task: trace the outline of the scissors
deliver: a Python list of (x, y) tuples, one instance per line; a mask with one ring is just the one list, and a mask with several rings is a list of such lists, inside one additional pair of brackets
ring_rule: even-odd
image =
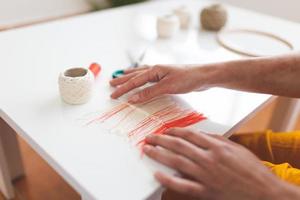
[[(132, 55), (128, 50), (127, 52), (127, 56), (129, 59), (131, 64), (130, 64), (129, 68), (136, 68), (140, 66), (140, 65), (143, 61), (146, 54), (148, 48), (145, 48), (141, 54), (136, 61), (135, 59), (134, 59)], [(119, 77), (123, 75), (124, 75), (124, 70), (120, 69), (122, 70), (117, 70), (113, 72), (112, 77), (114, 79)]]

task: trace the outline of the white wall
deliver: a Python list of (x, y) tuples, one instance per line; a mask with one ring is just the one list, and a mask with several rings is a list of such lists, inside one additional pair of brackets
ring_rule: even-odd
[(224, 2), (241, 7), (254, 10), (272, 15), (288, 19), (293, 21), (300, 22), (300, 0), (219, 0), (220, 2)]
[[(104, 1), (102, 0), (0, 0), (0, 30), (4, 28), (20, 24), (48, 19), (55, 17), (71, 15), (75, 13), (80, 13), (85, 12), (91, 10), (91, 5), (87, 2)], [(218, 0), (221, 2), (225, 2), (237, 6), (249, 9), (257, 10), (257, 11), (280, 17), (295, 21), (300, 22), (300, 0)]]
[(65, 16), (87, 11), (91, 10), (91, 6), (84, 0), (0, 0), (0, 29), (7, 26), (12, 26), (18, 24), (22, 24), (27, 23), (33, 21), (38, 21), (55, 17)]

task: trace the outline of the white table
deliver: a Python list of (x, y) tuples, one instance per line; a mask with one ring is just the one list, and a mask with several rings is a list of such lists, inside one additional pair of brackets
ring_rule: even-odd
[[(2, 191), (9, 197), (13, 196), (10, 183), (11, 179), (23, 173), (17, 146), (13, 143), (16, 137), (11, 133), (13, 129), (72, 186), (86, 199), (144, 199), (153, 192), (153, 179), (151, 173), (145, 173), (147, 168), (132, 151), (131, 147), (123, 141), (111, 135), (93, 131), (88, 131), (77, 126), (76, 119), (85, 113), (105, 109), (110, 103), (109, 94), (111, 90), (107, 84), (113, 71), (129, 64), (125, 51), (129, 48), (152, 44), (156, 48), (162, 48), (166, 45), (172, 49), (179, 44), (183, 44), (188, 40), (208, 56), (194, 61), (204, 62), (238, 58), (237, 56), (220, 48), (214, 40), (214, 33), (196, 31), (198, 10), (210, 2), (197, 0), (171, 1), (166, 0), (146, 3), (109, 10), (54, 22), (0, 33), (0, 67), (1, 71), (0, 84), (0, 116), (8, 125), (2, 122), (0, 139), (5, 143), (9, 140), (13, 145), (4, 145), (0, 151), (1, 176), (3, 183)], [(266, 103), (271, 97), (267, 95), (239, 92), (222, 89), (212, 89), (198, 94), (194, 93), (183, 96), (188, 102), (215, 122), (221, 124), (220, 134), (230, 133)], [(58, 74), (66, 68), (76, 66), (86, 66), (95, 60), (103, 65), (103, 70), (97, 82), (93, 98), (88, 104), (80, 106), (72, 106), (62, 103), (59, 97), (57, 82)], [(294, 23), (235, 8), (229, 7), (230, 17), (228, 27), (259, 29), (274, 33), (288, 39), (299, 49), (300, 26)], [(194, 11), (194, 31), (178, 34), (179, 40), (165, 41), (153, 41), (155, 37), (155, 15), (162, 14), (184, 3)], [(187, 59), (192, 62), (193, 58)]]

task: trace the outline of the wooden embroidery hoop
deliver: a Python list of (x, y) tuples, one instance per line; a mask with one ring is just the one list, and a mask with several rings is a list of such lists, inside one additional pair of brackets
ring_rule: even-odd
[(241, 55), (252, 57), (259, 57), (264, 55), (260, 55), (253, 53), (241, 50), (231, 46), (226, 42), (222, 36), (229, 33), (249, 33), (251, 34), (265, 36), (273, 39), (278, 41), (287, 46), (290, 50), (294, 50), (294, 46), (288, 41), (276, 35), (269, 33), (261, 31), (256, 30), (244, 29), (234, 29), (230, 30), (227, 30), (218, 32), (217, 37), (217, 42), (223, 47), (231, 51)]

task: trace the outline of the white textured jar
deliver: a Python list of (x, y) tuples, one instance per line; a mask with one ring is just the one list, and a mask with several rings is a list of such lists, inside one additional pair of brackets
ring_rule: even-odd
[(157, 18), (157, 29), (158, 37), (163, 38), (169, 38), (173, 36), (179, 29), (180, 23), (178, 17), (175, 15), (170, 15), (172, 14), (163, 16)]
[(83, 68), (71, 68), (60, 74), (59, 79), (59, 89), (61, 97), (63, 101), (69, 104), (83, 104), (89, 101), (92, 95), (92, 89), (94, 82), (94, 76), (90, 70)]

